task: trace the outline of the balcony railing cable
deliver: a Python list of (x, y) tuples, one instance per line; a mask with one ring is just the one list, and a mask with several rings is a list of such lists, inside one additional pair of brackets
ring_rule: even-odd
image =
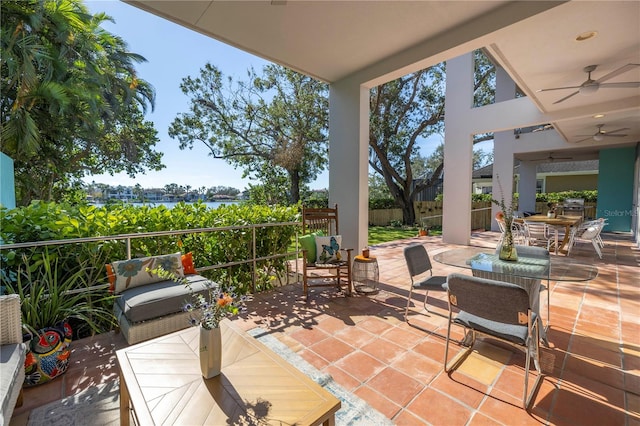
[[(257, 257), (256, 240), (256, 229), (271, 227), (296, 226), (302, 226), (301, 222), (282, 222), (280, 223), (268, 223), (234, 226), (189, 229), (181, 230), (173, 230), (138, 233), (123, 234), (107, 236), (85, 237), (55, 240), (0, 244), (0, 251), (18, 249), (88, 243), (94, 242), (117, 241), (125, 241), (126, 247), (127, 259), (131, 259), (131, 240), (154, 237), (204, 233), (243, 230), (250, 229), (252, 238), (251, 245), (252, 254), (250, 259), (237, 260), (219, 264), (197, 267), (195, 271), (199, 272), (230, 267), (245, 264), (252, 264), (252, 288), (254, 293), (256, 292), (257, 274), (257, 262), (286, 257), (298, 256), (299, 250)], [(105, 287), (109, 285), (107, 284), (89, 287), (92, 289)], [(297, 239), (299, 233), (296, 233), (296, 247), (299, 247)], [(297, 261), (295, 264), (297, 274)]]

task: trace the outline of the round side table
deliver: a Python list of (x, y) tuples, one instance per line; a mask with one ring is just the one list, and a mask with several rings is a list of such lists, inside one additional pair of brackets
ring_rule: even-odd
[(374, 294), (378, 292), (379, 272), (378, 263), (376, 257), (369, 256), (368, 258), (361, 255), (358, 255), (354, 257), (352, 272), (352, 279), (354, 288), (358, 293), (365, 294)]

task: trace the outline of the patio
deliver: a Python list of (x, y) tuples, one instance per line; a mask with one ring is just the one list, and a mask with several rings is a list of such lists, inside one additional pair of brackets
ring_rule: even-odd
[[(380, 291), (377, 295), (346, 298), (331, 289), (312, 290), (308, 303), (304, 302), (301, 284), (294, 284), (256, 296), (247, 306), (249, 312), (236, 320), (246, 331), (258, 326), (266, 329), (317, 368), (332, 375), (336, 382), (364, 400), (397, 424), (472, 425), (481, 424), (640, 425), (640, 299), (638, 289), (640, 254), (627, 235), (605, 234), (604, 258), (599, 260), (590, 246), (580, 245), (571, 255), (598, 265), (599, 275), (595, 280), (583, 283), (551, 283), (551, 328), (549, 332), (550, 347), (542, 349), (541, 360), (546, 376), (528, 413), (520, 407), (523, 375), (523, 355), (521, 351), (484, 342), (477, 346), (478, 351), (449, 377), (443, 370), (444, 340), (407, 325), (402, 319), (408, 293), (409, 278), (401, 250), (408, 244), (423, 243), (431, 255), (457, 246), (443, 243), (441, 237), (423, 237), (396, 241), (372, 247), (370, 254), (377, 257), (380, 265)], [(119, 334), (110, 333), (73, 342), (70, 370), (61, 378), (40, 387), (25, 389), (23, 405), (15, 409), (11, 425), (26, 424), (31, 409), (119, 377), (114, 351), (127, 345)], [(499, 234), (495, 232), (472, 233), (471, 245), (494, 247)], [(446, 320), (437, 316), (425, 317), (421, 325), (442, 332), (446, 327)], [(431, 293), (430, 304), (446, 310), (444, 293)], [(434, 262), (434, 274), (447, 274), (456, 270)], [(422, 292), (413, 295), (416, 309), (422, 304)]]

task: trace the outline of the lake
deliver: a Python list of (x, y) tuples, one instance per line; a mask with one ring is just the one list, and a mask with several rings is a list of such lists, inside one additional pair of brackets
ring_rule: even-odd
[[(173, 208), (179, 202), (147, 202), (145, 203), (126, 203), (135, 206), (149, 206), (153, 207), (163, 205), (169, 209)], [(216, 209), (224, 204), (228, 205), (241, 203), (238, 201), (215, 201), (213, 202), (204, 202), (203, 204), (212, 209)], [(102, 207), (106, 204), (100, 203), (92, 203), (97, 207)]]

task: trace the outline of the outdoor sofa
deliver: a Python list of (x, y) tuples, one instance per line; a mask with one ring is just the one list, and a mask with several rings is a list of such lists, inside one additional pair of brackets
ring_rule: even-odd
[(8, 425), (16, 404), (21, 405), (21, 398), (22, 388), (25, 378), (25, 370), (26, 346), (23, 342), (20, 297), (16, 294), (0, 296), (0, 392), (2, 416), (0, 418), (0, 425)]
[[(185, 305), (193, 301), (192, 293), (206, 294), (212, 282), (196, 273), (190, 254), (175, 253), (168, 255), (164, 255), (113, 262), (106, 267), (113, 292), (118, 295), (114, 305), (114, 312), (124, 337), (129, 344), (133, 344), (183, 329), (189, 326), (191, 317), (197, 313), (185, 311)], [(172, 272), (177, 276), (188, 280), (188, 286), (174, 280), (166, 280), (148, 271), (156, 268), (161, 265), (164, 270)]]

